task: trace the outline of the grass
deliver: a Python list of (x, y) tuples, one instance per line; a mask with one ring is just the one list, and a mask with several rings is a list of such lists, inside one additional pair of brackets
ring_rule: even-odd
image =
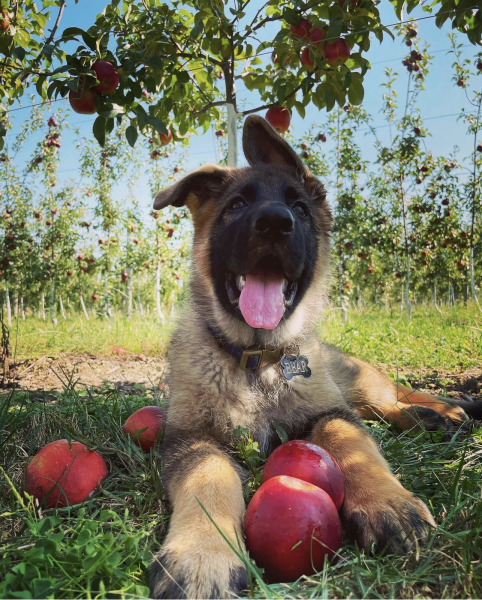
[(122, 315), (116, 315), (112, 324), (104, 318), (92, 318), (88, 322), (80, 313), (58, 321), (57, 327), (48, 321), (30, 317), (24, 321), (20, 319), (14, 321), (10, 336), (12, 351), (17, 359), (36, 358), (46, 355), (55, 357), (64, 352), (86, 353), (100, 355), (112, 354), (112, 347), (121, 347), (135, 354), (141, 353), (151, 356), (164, 356), (172, 329), (173, 322), (163, 325), (157, 318), (134, 315), (129, 321)]
[[(162, 390), (146, 390), (144, 396), (130, 395), (107, 384), (101, 389), (88, 389), (69, 383), (62, 392), (31, 396), (21, 391), (5, 392), (0, 401), (0, 598), (135, 598), (148, 596), (146, 571), (153, 554), (158, 551), (169, 517), (155, 454), (144, 454), (122, 435), (122, 422), (138, 407), (151, 404), (162, 405), (167, 401)], [(399, 434), (383, 423), (367, 423), (400, 481), (429, 504), (439, 526), (425, 547), (408, 556), (373, 556), (362, 553), (350, 542), (345, 540), (337, 565), (326, 565), (324, 572), (289, 585), (252, 586), (248, 597), (313, 598), (391, 598), (482, 598), (482, 502), (480, 489), (482, 474), (482, 428), (459, 431), (451, 442), (441, 443), (437, 435), (409, 432)], [(352, 313), (344, 326), (335, 310), (327, 315), (322, 331), (323, 338), (372, 361), (410, 369), (425, 368), (455, 372), (480, 364), (482, 353), (481, 320), (473, 309), (446, 310), (444, 315), (418, 307), (410, 324), (398, 315), (391, 316), (382, 312)], [(101, 453), (108, 463), (109, 474), (100, 491), (81, 506), (45, 511), (23, 500), (18, 492), (25, 466), (44, 444), (59, 438), (78, 440)], [(115, 345), (162, 355), (170, 332), (153, 321), (144, 326), (136, 317), (129, 324), (120, 322), (110, 329), (105, 322), (91, 323), (88, 329), (77, 333), (74, 320), (60, 325), (57, 345), (46, 336), (27, 342), (32, 323), (19, 324), (18, 352), (27, 357), (30, 351), (55, 354), (65, 350), (107, 353)], [(250, 478), (245, 489), (249, 497), (257, 487), (263, 460), (249, 435), (240, 435), (238, 446), (240, 460), (248, 466)], [(43, 331), (50, 329), (42, 322)]]
[[(482, 318), (473, 304), (466, 307), (445, 307), (442, 316), (432, 307), (416, 306), (411, 322), (396, 309), (390, 314), (379, 308), (359, 312), (354, 309), (349, 312), (347, 324), (342, 323), (339, 310), (328, 310), (319, 327), (320, 337), (344, 351), (362, 357), (373, 363), (382, 363), (396, 367), (412, 369), (435, 369), (457, 372), (479, 365), (482, 354)], [(136, 314), (128, 321), (121, 315), (115, 316), (112, 326), (106, 319), (100, 318), (86, 321), (81, 314), (59, 321), (57, 328), (47, 321), (32, 318), (14, 321), (11, 334), (11, 344), (17, 358), (38, 358), (45, 355), (56, 356), (62, 352), (87, 353), (101, 355), (112, 354), (112, 347), (122, 347), (134, 354), (143, 353), (149, 356), (164, 356), (175, 322), (171, 321), (164, 326), (154, 316), (144, 317)]]

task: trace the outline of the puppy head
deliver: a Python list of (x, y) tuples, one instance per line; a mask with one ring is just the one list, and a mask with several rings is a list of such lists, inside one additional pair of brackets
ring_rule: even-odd
[(243, 148), (250, 167), (238, 170), (208, 164), (157, 195), (153, 208), (161, 209), (169, 205), (187, 205), (192, 213), (195, 231), (193, 255), (193, 273), (192, 290), (194, 307), (206, 321), (217, 326), (233, 342), (243, 345), (258, 344), (272, 346), (287, 344), (299, 338), (317, 319), (323, 306), (328, 268), (329, 240), (331, 216), (322, 184), (309, 173), (297, 155), (286, 142), (263, 118), (253, 115), (246, 118), (243, 135)]

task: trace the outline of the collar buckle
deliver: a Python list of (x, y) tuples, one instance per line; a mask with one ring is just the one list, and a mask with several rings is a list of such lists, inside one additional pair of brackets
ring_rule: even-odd
[[(240, 368), (244, 370), (254, 370), (259, 368), (262, 360), (263, 350), (257, 349), (259, 350), (244, 350), (241, 357), (240, 364)], [(252, 356), (254, 358), (250, 360)], [(249, 360), (249, 366), (247, 365)], [(258, 360), (253, 360), (256, 358)]]
[(256, 350), (244, 350), (241, 357), (240, 363), (240, 368), (244, 370), (255, 370), (264, 366), (278, 362), (283, 354), (283, 349), (270, 350), (266, 349), (258, 349)]

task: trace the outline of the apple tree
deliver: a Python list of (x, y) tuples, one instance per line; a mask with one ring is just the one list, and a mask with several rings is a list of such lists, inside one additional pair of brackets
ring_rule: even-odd
[[(71, 27), (65, 29), (60, 37), (56, 35), (66, 0), (54, 0), (48, 4), (58, 8), (58, 14), (49, 36), (41, 41), (46, 16), (37, 11), (32, 1), (3, 12), (4, 43), (0, 50), (4, 57), (4, 70), (8, 72), (7, 103), (19, 93), (25, 81), (35, 83), (37, 92), (44, 98), (68, 97), (76, 112), (97, 115), (93, 125), (94, 134), (102, 146), (106, 136), (122, 118), (127, 120), (126, 137), (133, 146), (140, 131), (151, 137), (152, 131), (179, 139), (201, 127), (205, 130), (220, 117), (221, 106), (227, 109), (229, 164), (236, 165), (236, 118), (277, 105), (304, 114), (309, 103), (330, 111), (335, 105), (360, 104), (363, 99), (363, 77), (370, 65), (364, 56), (374, 38), (380, 39), (391, 31), (382, 24), (376, 1), (335, 0), (328, 2), (301, 0), (269, 1), (259, 6), (253, 0), (213, 3), (209, 0), (175, 0), (170, 4), (156, 0), (111, 0), (87, 30)], [(463, 2), (447, 11), (448, 0), (439, 0), (423, 10), (438, 11), (436, 21), (440, 26), (447, 18), (475, 44), (480, 38), (480, 8), (466, 7)], [(236, 89), (238, 80), (259, 93), (259, 107), (239, 111)], [(263, 41), (268, 25), (277, 29), (273, 40)], [(394, 0), (395, 11), (401, 18), (405, 2)], [(66, 50), (66, 42), (78, 43), (74, 51)], [(422, 2), (414, 0), (407, 4), (410, 11)]]
[[(470, 282), (472, 297), (481, 311), (477, 296), (475, 282), (475, 257), (481, 255), (482, 243), (481, 207), (482, 199), (481, 189), (482, 159), (482, 92), (476, 82), (478, 77), (482, 76), (482, 52), (477, 53), (473, 61), (462, 59), (460, 44), (456, 44), (455, 35), (450, 35), (452, 50), (455, 59), (453, 64), (454, 72), (453, 80), (457, 87), (464, 92), (471, 107), (470, 111), (462, 110), (459, 118), (467, 128), (467, 134), (473, 137), (473, 150), (469, 158), (468, 179), (465, 184), (465, 206), (470, 215), (470, 222), (468, 234)], [(482, 266), (479, 262), (478, 268), (482, 270)]]

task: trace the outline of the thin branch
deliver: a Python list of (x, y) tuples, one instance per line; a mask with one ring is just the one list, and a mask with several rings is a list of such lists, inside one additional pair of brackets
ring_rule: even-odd
[[(38, 55), (34, 60), (31, 67), (31, 70), (35, 69), (39, 65), (44, 53), (46, 46), (50, 45), (54, 38), (60, 23), (66, 3), (66, 0), (62, 0), (59, 8), (59, 12), (55, 23), (48, 38), (47, 39)], [(28, 78), (29, 74), (28, 73), (21, 77), (22, 82)]]
[[(259, 107), (238, 113), (238, 116), (243, 117), (250, 114), (255, 113), (268, 108), (274, 107), (279, 105), (279, 102), (273, 102)], [(300, 84), (289, 93), (285, 98), (286, 101), (293, 96), (302, 88), (302, 84)]]
[(197, 116), (206, 112), (211, 108), (217, 106), (222, 106), (226, 105), (226, 100), (221, 100), (223, 101), (216, 101), (210, 102), (206, 105), (200, 110), (190, 113), (194, 116)]

